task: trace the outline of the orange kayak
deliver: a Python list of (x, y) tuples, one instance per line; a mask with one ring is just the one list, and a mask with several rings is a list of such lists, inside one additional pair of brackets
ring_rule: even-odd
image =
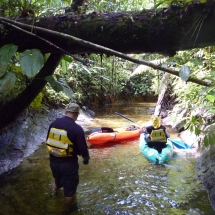
[(131, 139), (139, 138), (140, 136), (139, 129), (133, 130), (125, 130), (128, 128), (117, 128), (119, 129), (114, 129), (114, 131), (112, 132), (103, 132), (101, 131), (95, 132), (91, 134), (87, 137), (87, 141), (92, 144), (102, 144), (112, 142), (112, 143), (116, 142), (120, 142)]

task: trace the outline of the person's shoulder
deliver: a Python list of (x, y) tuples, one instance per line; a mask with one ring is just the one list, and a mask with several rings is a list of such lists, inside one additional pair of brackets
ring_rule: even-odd
[(83, 129), (79, 124), (75, 123), (75, 125), (76, 125), (78, 130), (83, 131), (85, 131)]
[(56, 123), (58, 120), (58, 118), (56, 118), (52, 121), (51, 125), (57, 124)]
[(79, 124), (75, 123), (74, 119), (73, 121), (70, 125), (68, 129), (70, 129), (74, 131), (74, 130), (79, 131), (83, 131), (83, 129)]

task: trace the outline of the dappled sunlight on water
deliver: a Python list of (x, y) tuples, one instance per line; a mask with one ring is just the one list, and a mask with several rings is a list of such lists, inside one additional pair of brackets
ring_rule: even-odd
[[(77, 196), (78, 210), (74, 211), (71, 215), (160, 215), (215, 215), (215, 214), (208, 200), (207, 194), (203, 187), (197, 179), (195, 168), (196, 164), (196, 160), (192, 154), (187, 152), (179, 153), (175, 154), (171, 160), (165, 165), (154, 165), (150, 163), (145, 159), (140, 151), (137, 139), (118, 144), (112, 144), (94, 147), (89, 148), (91, 158), (89, 165), (83, 165), (80, 157), (80, 167), (79, 171), (80, 177), (80, 181), (77, 192)], [(48, 155), (44, 145), (41, 145), (39, 149), (31, 156), (25, 159), (21, 165), (9, 173), (4, 175), (5, 179), (4, 183), (0, 185), (0, 215), (60, 215), (63, 209), (63, 191), (60, 190), (58, 197), (51, 197), (49, 191), (50, 185), (53, 179), (49, 167)], [(150, 106), (146, 105), (141, 109), (141, 104), (137, 104), (137, 110), (135, 104), (130, 110), (130, 107), (104, 109), (107, 114), (98, 115), (96, 121), (101, 117), (101, 123), (95, 124), (99, 127), (103, 126), (116, 127), (132, 124), (113, 113), (117, 111), (136, 121), (142, 120), (143, 116), (146, 121), (150, 119)], [(96, 127), (89, 127), (92, 129)]]
[[(191, 158), (186, 159), (178, 157), (173, 159), (166, 165), (152, 165), (140, 155), (137, 141), (132, 144), (128, 145), (117, 145), (115, 148), (94, 150), (92, 160), (92, 164), (89, 168), (85, 167), (80, 175), (89, 175), (89, 177), (83, 179), (84, 185), (80, 185), (78, 195), (80, 199), (84, 199), (84, 206), (83, 210), (91, 211), (94, 214), (215, 214), (208, 203), (207, 195), (203, 190), (202, 185), (196, 181), (195, 172), (195, 159)], [(204, 202), (208, 204), (205, 213), (198, 208), (197, 205), (201, 206)], [(85, 191), (86, 186), (89, 189), (89, 186), (94, 187), (99, 186), (97, 190), (94, 189)], [(202, 195), (201, 192), (203, 192), (203, 198), (199, 199)]]

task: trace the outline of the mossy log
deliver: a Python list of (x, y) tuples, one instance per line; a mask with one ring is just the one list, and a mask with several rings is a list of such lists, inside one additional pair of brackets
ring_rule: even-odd
[[(215, 45), (215, 18), (214, 9), (215, 3), (208, 4), (192, 3), (184, 7), (174, 6), (167, 8), (156, 10), (146, 10), (138, 12), (124, 12), (98, 13), (94, 12), (90, 14), (75, 15), (74, 13), (65, 14), (48, 17), (40, 17), (35, 19), (31, 18), (24, 18), (16, 19), (16, 21), (27, 24), (32, 25), (31, 31), (37, 35), (51, 42), (66, 51), (72, 54), (101, 53), (101, 51), (81, 45), (70, 39), (66, 39), (57, 35), (46, 32), (35, 31), (34, 26), (40, 27), (51, 30), (74, 36), (90, 42), (104, 46), (126, 54), (135, 53), (159, 53), (170, 56), (174, 55), (176, 51), (203, 47)], [(62, 52), (53, 46), (33, 36), (27, 34), (7, 25), (2, 24), (0, 34), (0, 47), (6, 44), (11, 43), (18, 45), (20, 51), (27, 49), (35, 48), (39, 49), (44, 53), (51, 53)]]

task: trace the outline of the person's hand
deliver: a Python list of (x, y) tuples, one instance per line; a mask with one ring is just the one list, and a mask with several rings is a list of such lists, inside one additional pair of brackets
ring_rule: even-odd
[(85, 158), (84, 160), (83, 158), (83, 164), (87, 165), (89, 162), (89, 158)]
[(139, 133), (143, 133), (146, 132), (146, 126), (142, 126), (141, 128), (140, 126)]
[(146, 126), (142, 126), (141, 125), (140, 130), (145, 130), (146, 128)]

